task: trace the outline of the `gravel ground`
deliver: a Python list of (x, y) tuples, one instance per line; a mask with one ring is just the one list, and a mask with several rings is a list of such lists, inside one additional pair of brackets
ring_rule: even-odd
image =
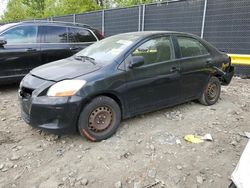
[[(110, 139), (97, 143), (93, 143), (81, 138), (78, 134), (58, 136), (37, 130), (30, 127), (21, 120), (19, 106), (17, 98), (18, 85), (0, 86), (0, 187), (41, 188), (67, 187), (112, 188), (126, 187), (130, 188), (155, 187), (191, 188), (196, 187), (207, 187), (226, 188), (230, 183), (230, 176), (235, 167), (248, 140), (243, 136), (245, 131), (250, 131), (250, 80), (234, 78), (230, 86), (222, 88), (221, 98), (217, 104), (209, 107), (203, 106), (195, 102), (187, 103), (152, 113), (145, 114), (122, 122), (121, 126), (116, 134)], [(214, 140), (198, 144), (188, 143), (182, 138), (188, 134), (204, 135), (208, 133), (212, 134)]]

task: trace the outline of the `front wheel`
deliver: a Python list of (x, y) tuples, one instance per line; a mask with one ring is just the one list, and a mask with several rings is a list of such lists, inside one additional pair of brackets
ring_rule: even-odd
[(116, 131), (119, 126), (121, 119), (121, 111), (119, 106), (116, 102), (116, 101), (109, 97), (104, 96), (100, 96), (95, 98), (89, 103), (85, 106), (80, 115), (78, 123), (78, 127), (80, 134), (88, 139), (88, 140), (93, 141), (100, 141), (108, 138), (112, 136)]
[(213, 76), (214, 77), (211, 77), (205, 89), (202, 94), (201, 98), (199, 100), (201, 104), (209, 106), (210, 105), (211, 105), (215, 104), (218, 100), (220, 96), (221, 90), (221, 86), (220, 82), (218, 78)]

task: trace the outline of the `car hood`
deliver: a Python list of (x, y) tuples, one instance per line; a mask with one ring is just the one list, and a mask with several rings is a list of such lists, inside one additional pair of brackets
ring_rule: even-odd
[(86, 62), (88, 61), (83, 62), (80, 60), (76, 60), (73, 58), (67, 58), (69, 59), (65, 59), (46, 64), (38, 67), (34, 69), (30, 72), (32, 75), (46, 80), (55, 81), (60, 81), (66, 79), (71, 79), (90, 73), (98, 70), (102, 67), (98, 65), (94, 65), (90, 62)]

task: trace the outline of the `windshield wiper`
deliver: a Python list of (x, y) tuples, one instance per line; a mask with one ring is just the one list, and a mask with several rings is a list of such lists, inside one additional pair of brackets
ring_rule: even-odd
[(86, 61), (86, 60), (90, 62), (94, 65), (96, 65), (96, 62), (94, 58), (88, 56), (84, 56), (80, 55), (79, 56), (75, 56), (73, 57), (77, 60), (80, 60), (84, 62)]

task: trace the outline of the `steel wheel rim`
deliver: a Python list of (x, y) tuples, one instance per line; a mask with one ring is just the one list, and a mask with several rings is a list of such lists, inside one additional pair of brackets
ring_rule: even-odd
[(208, 99), (212, 101), (216, 99), (218, 94), (218, 88), (216, 84), (217, 83), (210, 83), (207, 88), (207, 91), (206, 91)]
[(106, 106), (101, 106), (99, 107), (98, 107), (92, 111), (89, 117), (88, 124), (89, 129), (93, 131), (94, 132), (102, 132), (109, 128), (111, 125), (113, 121), (113, 112), (111, 108)]

